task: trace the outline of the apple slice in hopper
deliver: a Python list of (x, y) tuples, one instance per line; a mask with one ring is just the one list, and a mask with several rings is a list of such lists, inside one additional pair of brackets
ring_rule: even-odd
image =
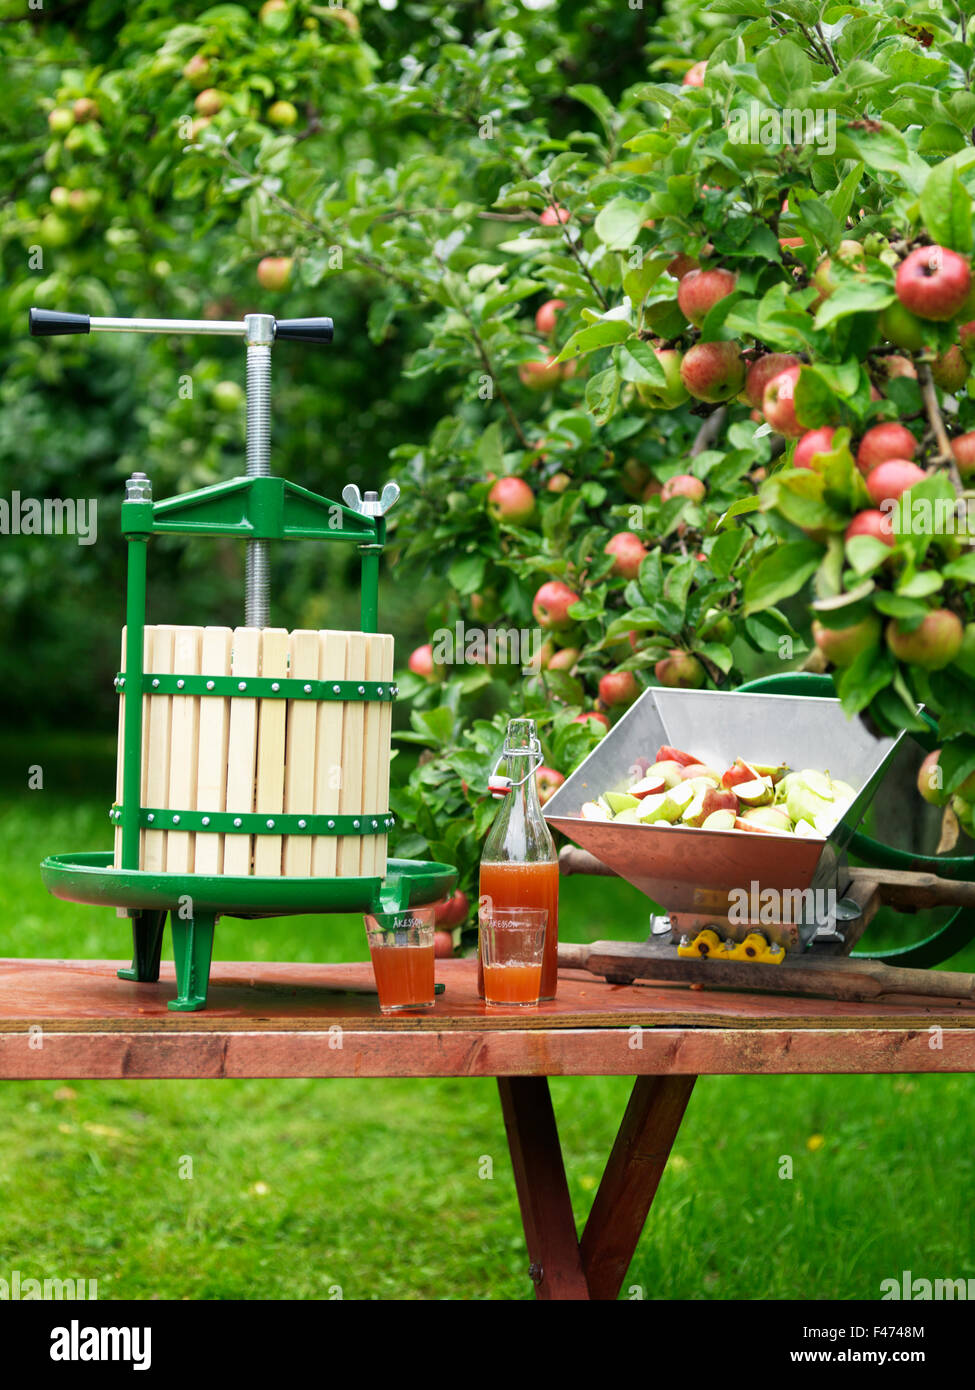
[(580, 813), (582, 817), (587, 819), (608, 821), (612, 819), (611, 814), (603, 807), (594, 801), (590, 801), (583, 804), (580, 809)]
[(679, 820), (684, 809), (693, 800), (694, 792), (686, 782), (677, 787), (655, 796), (644, 798), (641, 804), (643, 808), (642, 821), (647, 824), (662, 823), (673, 823)]
[(615, 817), (625, 810), (638, 808), (640, 799), (628, 792), (610, 791), (603, 794), (604, 799)]
[(628, 789), (630, 795), (640, 800), (650, 795), (656, 795), (666, 790), (669, 785), (665, 777), (659, 774), (649, 773)]
[(721, 775), (720, 782), (726, 788), (731, 788), (754, 781), (760, 780), (762, 775), (756, 768), (739, 758)]
[(758, 776), (769, 778), (774, 785), (778, 784), (789, 772), (789, 765), (753, 763), (747, 764)]
[(614, 816), (613, 824), (637, 824), (641, 823), (642, 809), (642, 803), (638, 803), (637, 805), (626, 808)]
[(741, 814), (741, 819), (751, 827), (757, 826), (763, 829), (780, 833), (791, 833), (792, 825), (788, 815), (779, 808), (766, 805), (746, 809)]
[(736, 817), (734, 811), (723, 809), (715, 811), (708, 815), (700, 828), (707, 830), (732, 830), (735, 826)]
[(673, 760), (666, 760), (655, 763), (646, 769), (645, 778), (657, 776), (663, 777), (665, 788), (675, 787), (682, 779), (683, 765)]
[(773, 801), (774, 793), (771, 783), (763, 778), (758, 778), (751, 781), (738, 783), (733, 789), (740, 802), (749, 807), (759, 807), (768, 805)]
[(707, 765), (696, 763), (684, 766), (682, 770), (682, 779), (691, 780), (705, 778), (716, 787), (720, 784), (720, 774)]
[(655, 761), (659, 763), (663, 761), (674, 761), (683, 766), (699, 763), (699, 759), (695, 756), (668, 745), (661, 745), (657, 752)]

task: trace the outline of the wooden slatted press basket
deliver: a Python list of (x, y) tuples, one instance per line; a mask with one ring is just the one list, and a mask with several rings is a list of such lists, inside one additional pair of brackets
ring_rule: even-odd
[[(269, 315), (249, 315), (240, 323), (93, 318), (31, 310), (33, 334), (100, 331), (237, 333), (247, 344), (247, 474), (224, 483), (154, 503), (146, 475), (132, 474), (122, 506), (122, 533), (128, 544), (126, 616), (117, 686), (120, 708), (116, 800), (110, 812), (116, 835), (112, 853), (49, 856), (40, 867), (49, 891), (71, 901), (112, 904), (133, 922), (134, 960), (122, 979), (158, 981), (164, 921), (171, 919), (178, 995), (169, 1008), (194, 1011), (206, 1005), (215, 920), (221, 915), (255, 917), (305, 913), (393, 911), (439, 900), (453, 890), (456, 874), (452, 866), (388, 858), (391, 703), (395, 697), (393, 637), (377, 632), (379, 558), (385, 543), (385, 514), (400, 495), (395, 483), (362, 498), (354, 484), (343, 489), (343, 505), (270, 475), (270, 346), (278, 337), (329, 343), (333, 328), (328, 318), (277, 322)], [(147, 554), (152, 537), (162, 534), (237, 538), (247, 544), (245, 624), (237, 628), (146, 624)], [(298, 539), (353, 543), (361, 554), (361, 631), (285, 631), (268, 623), (268, 543)]]

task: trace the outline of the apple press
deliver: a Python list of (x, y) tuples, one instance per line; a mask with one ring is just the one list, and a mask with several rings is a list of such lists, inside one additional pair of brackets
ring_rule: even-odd
[[(206, 1006), (215, 922), (220, 915), (248, 918), (345, 912), (391, 912), (440, 900), (452, 892), (457, 872), (449, 865), (387, 858), (391, 709), (395, 694), (392, 636), (377, 633), (379, 559), (385, 545), (385, 515), (400, 495), (395, 483), (362, 497), (354, 484), (343, 488), (344, 506), (270, 474), (271, 350), (278, 340), (331, 344), (331, 318), (281, 320), (254, 312), (237, 321), (112, 318), (30, 309), (29, 326), (32, 336), (110, 332), (219, 335), (240, 338), (246, 346), (246, 475), (156, 502), (147, 475), (135, 472), (126, 483), (120, 523), (128, 557), (123, 660), (114, 685), (120, 700), (117, 800), (108, 812), (115, 832), (115, 852), (51, 855), (41, 865), (42, 880), (54, 896), (76, 902), (114, 906), (132, 921), (134, 958), (118, 976), (136, 982), (158, 981), (163, 928), (170, 915), (178, 995), (168, 1008), (190, 1012)], [(152, 538), (162, 534), (239, 539), (246, 547), (244, 626), (237, 628), (146, 625), (147, 559)], [(353, 543), (361, 555), (361, 631), (288, 631), (268, 626), (270, 543), (300, 540)]]

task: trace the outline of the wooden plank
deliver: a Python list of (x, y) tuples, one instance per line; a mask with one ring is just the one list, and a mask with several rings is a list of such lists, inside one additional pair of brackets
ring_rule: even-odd
[[(199, 713), (200, 697), (176, 695), (171, 698), (171, 724), (169, 809), (195, 809), (199, 740)], [(200, 673), (202, 628), (190, 626), (177, 626), (174, 631), (173, 661), (176, 674), (196, 675)], [(169, 830), (166, 842), (166, 873), (193, 873), (193, 834), (186, 832)]]
[[(341, 787), (339, 808), (342, 815), (355, 815), (363, 811), (364, 767), (364, 706), (362, 701), (349, 701), (344, 707), (341, 767)], [(361, 851), (361, 835), (338, 836), (337, 853), (337, 872), (339, 876), (356, 876), (360, 873)], [(348, 632), (346, 676), (347, 680), (360, 681), (365, 679), (367, 635), (359, 632)]]
[(682, 1076), (638, 1076), (580, 1241), (583, 1266), (592, 1299), (616, 1300), (630, 1264), (681, 1123), (696, 1077)]
[[(146, 806), (169, 807), (171, 736), (171, 696), (153, 696), (148, 702), (148, 728), (149, 732), (146, 785), (144, 793), (144, 801)], [(159, 625), (147, 630), (151, 633), (151, 651), (147, 669), (154, 673), (167, 674), (173, 671), (175, 628), (171, 625)], [(166, 862), (166, 832), (145, 830), (143, 838), (143, 869), (155, 872), (165, 871)]]
[(530, 1273), (538, 1300), (590, 1298), (583, 1267), (547, 1078), (543, 1077), (498, 1077), (498, 1087), (530, 1262)]
[(724, 961), (712, 958), (678, 957), (676, 947), (665, 937), (642, 942), (601, 941), (586, 945), (564, 944), (559, 947), (559, 965), (563, 968), (584, 968), (615, 983), (629, 983), (636, 979), (672, 981), (718, 989), (818, 996), (832, 999), (863, 1000), (900, 994), (975, 1000), (975, 974), (953, 971), (935, 971), (887, 965), (878, 961), (829, 956), (822, 959), (812, 952), (787, 954), (781, 964)]
[[(257, 700), (235, 695), (231, 701), (228, 748), (228, 771), (226, 801), (226, 811), (251, 813), (254, 808), (258, 713)], [(258, 677), (260, 672), (261, 629), (240, 627), (234, 630), (231, 665), (233, 676), (237, 678)], [(224, 838), (224, 873), (233, 876), (250, 876), (252, 864), (252, 837), (245, 834), (226, 834)]]
[[(365, 813), (388, 812), (388, 802), (391, 720), (391, 706), (389, 702), (367, 702), (364, 713), (364, 768), (362, 804)], [(366, 634), (366, 679), (381, 682), (391, 681), (393, 673), (393, 638), (385, 634)], [(364, 836), (362, 840), (360, 870), (362, 875), (384, 875), (386, 867), (386, 834)]]
[[(327, 701), (319, 704), (317, 719), (315, 803), (316, 814), (333, 814), (339, 812), (341, 789), (344, 703)], [(344, 680), (346, 675), (348, 634), (338, 630), (323, 630), (319, 632), (320, 650), (320, 671), (322, 680)], [(312, 844), (312, 872), (313, 876), (334, 877), (337, 869), (337, 836), (314, 836)]]
[[(138, 1029), (69, 1031), (46, 1025), (42, 1049), (28, 1031), (0, 1033), (0, 1079), (202, 1077), (277, 1078), (606, 1076), (644, 1074), (733, 1075), (900, 1074), (909, 1073), (969, 1074), (975, 1071), (975, 1029), (943, 1033), (941, 1050), (929, 1049), (927, 1036), (903, 1029), (750, 1033), (736, 1029), (667, 1029), (648, 1034), (643, 1051), (628, 1058), (626, 1033), (613, 1029), (591, 1035), (588, 1030), (506, 1031), (489, 1032), (380, 1029), (362, 1025), (342, 1027), (341, 1048), (326, 1027), (300, 1031), (281, 1027), (281, 1022), (254, 1018), (248, 1027), (206, 1026), (214, 1023), (207, 1012), (186, 1015), (174, 1029)], [(170, 998), (176, 994), (171, 966), (162, 967)], [(116, 983), (134, 993), (151, 987)]]
[[(197, 809), (222, 813), (226, 808), (230, 713), (230, 699), (209, 696), (200, 699)], [(233, 632), (227, 627), (208, 626), (203, 631), (201, 658), (201, 673), (210, 676), (230, 676)], [(217, 833), (196, 833), (194, 850), (194, 872), (201, 874), (219, 874), (223, 872), (223, 848), (225, 836)]]
[[(283, 812), (287, 704), (286, 700), (272, 698), (259, 701), (255, 810), (271, 819)], [(285, 629), (268, 628), (263, 630), (261, 652), (261, 674), (263, 678), (287, 677), (289, 636)], [(282, 837), (279, 833), (254, 836), (254, 875), (262, 877), (280, 877), (282, 870)]]
[[(284, 809), (290, 814), (311, 813), (314, 809), (316, 760), (317, 704), (310, 700), (289, 700), (287, 712), (285, 790)], [(319, 669), (319, 636), (317, 631), (296, 630), (291, 634), (289, 642), (290, 662), (289, 669), (291, 678), (317, 680)], [(309, 876), (311, 872), (311, 836), (291, 835), (284, 838), (284, 875), (289, 876)]]

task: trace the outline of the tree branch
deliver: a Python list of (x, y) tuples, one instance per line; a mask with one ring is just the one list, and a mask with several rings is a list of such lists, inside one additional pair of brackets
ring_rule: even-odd
[(938, 451), (931, 463), (935, 466), (941, 465), (945, 467), (956, 494), (960, 496), (963, 491), (963, 486), (939, 406), (930, 367), (927, 363), (917, 363), (917, 370), (921, 394)]
[(690, 457), (694, 458), (709, 448), (715, 441), (723, 429), (727, 416), (727, 408), (722, 405), (712, 412), (702, 423), (690, 448)]

